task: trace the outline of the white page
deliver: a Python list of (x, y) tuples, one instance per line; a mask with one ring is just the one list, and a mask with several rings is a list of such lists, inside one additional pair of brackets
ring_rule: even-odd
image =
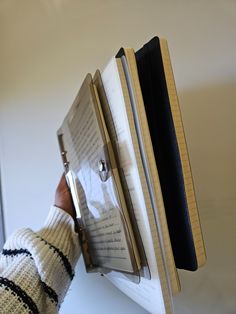
[(117, 64), (121, 60), (113, 58), (102, 73), (102, 78), (104, 87), (108, 100), (116, 132), (119, 161), (120, 165), (124, 172), (131, 198), (135, 215), (144, 246), (151, 273), (151, 280), (141, 278), (140, 284), (136, 285), (131, 282), (126, 281), (116, 274), (112, 275), (108, 275), (108, 278), (120, 289), (130, 297), (150, 312), (160, 314), (171, 313), (171, 305), (164, 304), (164, 299), (168, 294), (167, 282), (165, 282), (166, 288), (163, 292), (159, 275), (161, 275), (163, 281), (165, 281), (164, 268), (158, 271), (155, 259), (162, 260), (161, 252), (152, 208), (141, 160), (134, 123), (132, 120), (132, 112), (131, 105), (126, 103), (129, 98), (128, 94), (124, 95), (123, 91), (128, 93), (127, 89), (122, 91), (122, 87), (120, 79), (120, 75)]
[(159, 238), (161, 245), (165, 269), (171, 295), (180, 291), (180, 284), (174, 260), (166, 217), (160, 182), (159, 179), (157, 168), (150, 135), (149, 128), (144, 105), (142, 95), (142, 93), (139, 81), (138, 74), (134, 51), (133, 49), (127, 48), (125, 51), (125, 56), (122, 56), (121, 60), (125, 75), (131, 103), (138, 140), (144, 169), (149, 191), (156, 222)]

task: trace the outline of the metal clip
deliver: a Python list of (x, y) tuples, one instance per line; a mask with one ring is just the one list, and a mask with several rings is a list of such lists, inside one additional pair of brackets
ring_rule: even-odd
[(108, 168), (106, 163), (105, 160), (100, 160), (98, 164), (99, 170), (99, 174), (100, 178), (104, 183), (108, 178)]
[(64, 163), (64, 167), (67, 172), (69, 169), (69, 162), (67, 161), (65, 162)]

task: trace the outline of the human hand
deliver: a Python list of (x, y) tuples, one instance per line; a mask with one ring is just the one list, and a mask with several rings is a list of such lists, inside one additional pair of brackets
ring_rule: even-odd
[(55, 200), (54, 205), (64, 210), (65, 211), (75, 219), (76, 215), (72, 200), (71, 194), (68, 186), (66, 181), (65, 174), (63, 174), (60, 180), (56, 190), (55, 196)]

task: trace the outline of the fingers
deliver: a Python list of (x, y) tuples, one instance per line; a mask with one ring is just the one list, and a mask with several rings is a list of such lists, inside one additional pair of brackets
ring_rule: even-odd
[(75, 216), (75, 212), (73, 204), (69, 187), (68, 187), (65, 175), (64, 173), (61, 177), (56, 190), (55, 197), (55, 206), (59, 207), (65, 211), (69, 214), (74, 218)]
[(68, 187), (65, 175), (65, 173), (63, 173), (59, 182), (58, 186), (59, 186), (64, 189), (65, 188), (69, 189), (69, 187)]

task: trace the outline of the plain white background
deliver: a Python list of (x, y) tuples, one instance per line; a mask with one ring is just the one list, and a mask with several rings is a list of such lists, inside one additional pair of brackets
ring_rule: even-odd
[[(0, 0), (0, 37), (1, 43), (0, 58), (0, 153), (5, 221), (7, 235), (17, 228), (28, 226), (36, 230), (41, 227), (53, 199), (54, 191), (62, 170), (61, 162), (57, 145), (56, 132), (73, 100), (85, 75), (89, 72), (94, 73), (97, 68), (102, 68), (122, 45), (137, 49), (154, 35), (167, 38), (169, 45), (180, 102), (189, 150), (208, 258), (207, 266), (195, 273), (179, 272), (183, 290), (174, 300), (176, 314), (231, 314), (236, 313), (236, 248), (235, 209), (236, 205), (235, 186), (236, 172), (235, 168), (236, 152), (235, 146), (236, 46), (235, 36), (236, 24), (236, 1), (142, 0), (115, 1), (101, 0), (82, 1), (76, 0), (20, 0)], [(146, 312), (113, 287), (106, 279), (99, 276), (85, 274), (81, 261), (77, 268), (77, 274), (62, 307), (61, 313), (107, 314), (111, 313), (118, 314), (124, 313), (139, 314)]]
[(4, 225), (3, 210), (2, 201), (1, 180), (1, 171), (0, 173), (0, 249), (1, 249), (4, 243), (5, 238)]

